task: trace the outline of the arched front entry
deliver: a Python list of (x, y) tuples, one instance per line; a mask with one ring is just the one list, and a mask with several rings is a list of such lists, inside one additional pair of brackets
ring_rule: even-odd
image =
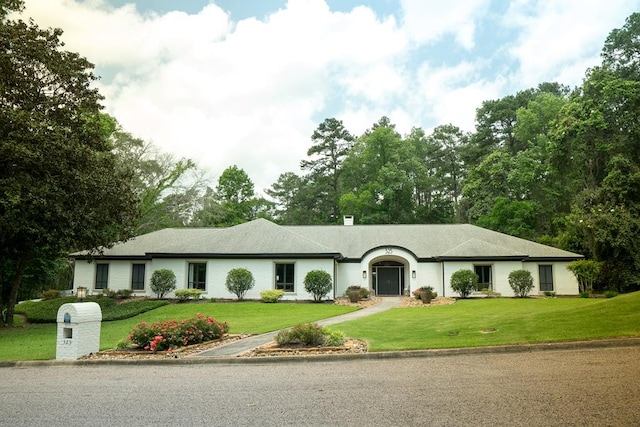
[(405, 264), (400, 262), (389, 260), (375, 262), (371, 265), (372, 277), (372, 285), (376, 295), (403, 295), (405, 287)]

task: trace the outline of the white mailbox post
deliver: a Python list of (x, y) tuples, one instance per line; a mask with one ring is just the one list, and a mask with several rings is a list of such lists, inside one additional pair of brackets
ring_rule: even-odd
[(100, 337), (100, 330), (102, 318), (101, 308), (96, 302), (85, 302), (81, 303), (67, 303), (60, 306), (57, 315), (57, 337), (56, 360), (76, 360), (85, 355), (99, 351)]

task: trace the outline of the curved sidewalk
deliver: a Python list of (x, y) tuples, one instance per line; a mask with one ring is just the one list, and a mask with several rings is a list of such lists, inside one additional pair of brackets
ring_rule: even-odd
[[(190, 358), (217, 357), (233, 357), (273, 341), (279, 331), (273, 331), (271, 332), (246, 338), (189, 356)], [(370, 307), (326, 319), (321, 320), (314, 322), (322, 326), (327, 326), (368, 316), (382, 312), (400, 306), (400, 297), (383, 297), (380, 303)]]

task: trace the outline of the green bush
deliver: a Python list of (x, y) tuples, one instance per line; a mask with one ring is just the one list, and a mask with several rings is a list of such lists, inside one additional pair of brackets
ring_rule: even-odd
[(169, 304), (169, 302), (164, 300), (154, 300), (144, 299), (142, 300), (130, 301), (119, 304), (114, 304), (108, 308), (102, 308), (102, 321), (111, 321), (127, 319), (152, 310)]
[(265, 303), (275, 303), (279, 301), (284, 295), (284, 290), (279, 290), (274, 289), (270, 290), (265, 290), (260, 293), (262, 301)]
[[(139, 300), (126, 302), (119, 304), (113, 299), (101, 296), (86, 297), (85, 301), (92, 301), (98, 303), (101, 308), (103, 321), (108, 321), (126, 319), (162, 306), (168, 304), (168, 301), (148, 300)], [(78, 299), (74, 296), (47, 301), (33, 302), (29, 301), (16, 305), (15, 313), (26, 315), (29, 323), (56, 323), (57, 313), (61, 305), (68, 303), (76, 303)]]
[(530, 271), (522, 269), (518, 270), (511, 271), (508, 277), (509, 284), (513, 291), (516, 296), (522, 298), (526, 297), (533, 287), (533, 279)]
[(612, 298), (618, 295), (618, 292), (617, 292), (613, 290), (608, 290), (607, 292), (606, 290), (604, 294), (606, 298)]
[(275, 339), (276, 343), (281, 346), (295, 344), (313, 346), (322, 346), (325, 342), (325, 335), (326, 333), (323, 327), (315, 323), (308, 323), (306, 324), (300, 324), (288, 329), (279, 331)]
[(181, 301), (185, 301), (189, 299), (198, 300), (200, 299), (202, 292), (202, 290), (198, 289), (179, 289), (181, 290), (176, 290), (174, 293), (176, 297), (177, 298)]
[(323, 270), (312, 270), (307, 273), (304, 280), (304, 287), (306, 291), (313, 295), (314, 302), (320, 302), (330, 291), (332, 287), (332, 279), (330, 274)]
[(134, 292), (130, 289), (122, 289), (115, 291), (113, 291), (107, 288), (105, 288), (102, 293), (102, 295), (109, 298), (118, 299), (127, 299), (131, 297), (133, 293)]
[(346, 339), (345, 334), (340, 331), (328, 331), (325, 327), (325, 341), (324, 346), (330, 346), (334, 347), (341, 346), (345, 343)]
[(544, 291), (544, 295), (548, 297), (553, 297), (555, 296), (555, 292), (551, 291)]
[(225, 284), (228, 291), (236, 295), (239, 300), (243, 300), (245, 293), (254, 287), (255, 281), (251, 272), (245, 268), (237, 268), (231, 270), (228, 272)]
[(350, 292), (353, 291), (358, 291), (359, 293), (359, 297), (361, 300), (368, 299), (370, 296), (370, 291), (367, 289), (363, 287), (355, 285), (348, 287), (343, 295), (348, 297)]
[(61, 292), (58, 290), (54, 289), (50, 289), (46, 291), (44, 291), (40, 294), (40, 298), (45, 301), (50, 300), (56, 299), (61, 297)]
[(145, 322), (139, 323), (131, 332), (128, 338), (132, 343), (146, 350), (155, 351), (171, 350), (178, 347), (196, 344), (221, 338), (228, 332), (228, 326), (226, 322), (220, 323), (214, 319), (198, 313), (194, 317), (180, 321), (176, 320), (172, 320), (161, 322), (155, 322), (150, 326)]
[(462, 269), (453, 273), (450, 280), (450, 285), (454, 291), (460, 294), (461, 298), (467, 298), (477, 287), (479, 278), (477, 274), (473, 271), (469, 269)]
[(176, 289), (176, 280), (175, 273), (171, 270), (165, 269), (161, 269), (153, 272), (150, 283), (151, 290), (156, 294), (158, 298), (163, 298), (167, 294)]
[(580, 298), (590, 298), (591, 295), (590, 292), (586, 291), (581, 291), (579, 294)]
[(435, 299), (437, 296), (437, 292), (435, 292), (431, 286), (424, 286), (422, 287), (417, 289), (412, 293), (414, 297), (415, 298), (419, 300), (421, 299), (421, 294), (422, 292), (426, 292), (430, 295), (430, 299)]

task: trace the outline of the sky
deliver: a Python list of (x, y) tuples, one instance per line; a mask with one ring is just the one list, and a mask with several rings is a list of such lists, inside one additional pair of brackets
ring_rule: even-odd
[(498, 99), (551, 80), (573, 87), (580, 85), (588, 68), (599, 64), (602, 46), (611, 29), (623, 27), (626, 17), (639, 10), (640, 0), (268, 0), (25, 0), (24, 17), (31, 17), (41, 27), (62, 27), (65, 48), (85, 57), (94, 64), (106, 112), (116, 118), (124, 130), (179, 158), (192, 158), (214, 183), (225, 169), (235, 164), (246, 171), (260, 194), (286, 172), (300, 173), (299, 165), (312, 143), (311, 134), (329, 116), (341, 120), (350, 132), (358, 136), (386, 115), (402, 135), (419, 126), (428, 133), (436, 126), (451, 123), (466, 131), (474, 131), (475, 110), (486, 100)]

